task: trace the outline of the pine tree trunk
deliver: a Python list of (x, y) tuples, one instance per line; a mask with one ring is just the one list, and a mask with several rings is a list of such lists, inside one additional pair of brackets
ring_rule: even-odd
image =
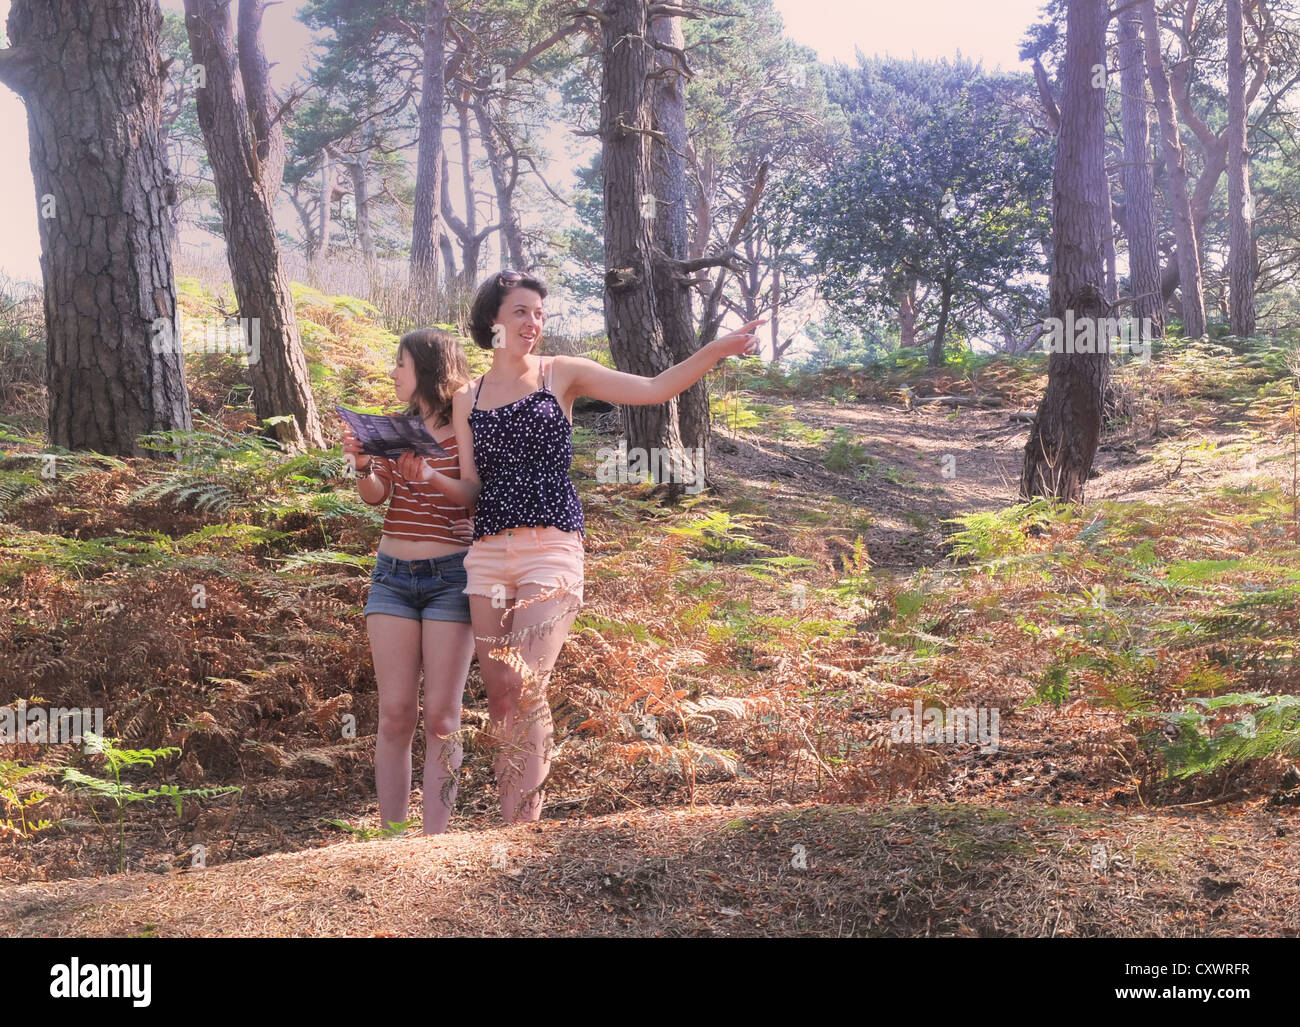
[(518, 181), (516, 168), (513, 172), (505, 167), (510, 158), (502, 144), (485, 103), (477, 98), (470, 106), (475, 117), (497, 199), (503, 259), (512, 269), (529, 270), (522, 230), (513, 202), (514, 183)]
[(932, 342), (929, 360), (929, 365), (936, 368), (943, 365), (945, 344), (953, 291), (951, 283), (946, 281), (941, 285), (941, 296), (939, 316), (935, 336)]
[(289, 451), (325, 446), (300, 339), (289, 278), (284, 268), (273, 216), (274, 200), (279, 191), (284, 165), (284, 143), (267, 82), (267, 67), (259, 36), (263, 0), (240, 0), (237, 57), (228, 4), (222, 0), (185, 0), (186, 26), (194, 63), (204, 68), (206, 85), (195, 91), (198, 120), (203, 134), (223, 219), (227, 258), (241, 319), (248, 319), (250, 334), (249, 372), (258, 419), (289, 418), (270, 429)]
[(1227, 0), (1229, 199), (1230, 234), (1229, 273), (1230, 332), (1237, 337), (1253, 337), (1256, 329), (1254, 263), (1252, 249), (1253, 200), (1251, 195), (1247, 138), (1242, 0)]
[[(603, 145), (606, 276), (604, 294), (606, 322), (612, 358), (618, 370), (653, 378), (673, 363), (658, 312), (651, 259), (652, 215), (659, 216), (662, 206), (652, 195), (653, 176), (650, 159), (650, 92), (651, 48), (648, 42), (648, 6), (645, 0), (603, 0), (602, 42), (603, 46), (600, 135)], [(675, 400), (659, 405), (625, 405), (621, 408), (628, 449), (679, 449), (681, 445)]]
[(1107, 226), (1104, 241), (1105, 273), (1105, 294), (1107, 301), (1113, 305), (1118, 299), (1118, 284), (1117, 255), (1114, 235), (1112, 206), (1108, 195), (1107, 209), (1108, 213)]
[(192, 428), (182, 355), (177, 346), (154, 344), (175, 339), (176, 295), (168, 236), (174, 187), (169, 174), (161, 125), (163, 72), (158, 65), (162, 18), (156, 0), (141, 0), (89, 6), (75, 0), (14, 0), (7, 21), (11, 45), (0, 51), (0, 80), (22, 96), (27, 110), (31, 165), (37, 198), (46, 329), (49, 443), (72, 450), (88, 449), (119, 456), (151, 456), (136, 441), (144, 433)]
[(783, 349), (780, 344), (780, 330), (782, 309), (782, 274), (780, 262), (774, 259), (772, 264), (771, 317), (771, 335), (773, 350), (773, 362), (777, 361)]
[(1200, 337), (1206, 334), (1206, 318), (1199, 252), (1190, 202), (1185, 157), (1179, 134), (1170, 83), (1164, 67), (1158, 24), (1153, 0), (1145, 0), (1140, 6), (1144, 31), (1145, 57), (1161, 128), (1169, 182), (1170, 199), (1177, 249), (1184, 328), (1186, 337)]
[(470, 143), (468, 115), (465, 105), (458, 105), (461, 152), (461, 179), (467, 218), (462, 221), (453, 208), (450, 197), (450, 170), (444, 153), (443, 197), (442, 202), (443, 217), (447, 230), (448, 246), (445, 255), (448, 265), (448, 281), (452, 281), (450, 270), (455, 265), (450, 242), (452, 235), (460, 245), (462, 270), (457, 281), (461, 288), (472, 290), (481, 260), (481, 249), (488, 232), (479, 232), (476, 205), (477, 201), (470, 164)]
[(1124, 166), (1122, 180), (1125, 197), (1125, 228), (1128, 239), (1131, 294), (1133, 298), (1132, 316), (1144, 327), (1150, 323), (1152, 338), (1162, 337), (1164, 330), (1164, 308), (1158, 259), (1154, 178), (1149, 122), (1147, 78), (1140, 29), (1140, 14), (1131, 10), (1120, 16), (1118, 29), (1121, 78), (1121, 114), (1124, 137)]
[(426, 0), (423, 48), (422, 91), (419, 112), (420, 123), (409, 278), (409, 286), (419, 305), (419, 316), (430, 316), (436, 311), (437, 301), (440, 218), (442, 187), (442, 138), (447, 10), (447, 0)]
[(334, 177), (330, 155), (327, 149), (320, 150), (321, 161), (320, 180), (318, 190), (318, 205), (316, 231), (312, 248), (309, 255), (310, 273), (316, 278), (312, 283), (316, 288), (320, 286), (320, 268), (328, 248), (332, 232), (332, 197), (334, 190)]
[[(1105, 64), (1107, 0), (1070, 0), (1067, 17), (1067, 42), (1060, 113), (1061, 124), (1053, 187), (1053, 255), (1050, 283), (1051, 316), (1065, 323), (1069, 314), (1075, 324), (1108, 316), (1104, 272), (1104, 237), (1109, 225), (1109, 194), (1104, 158), (1105, 91), (1092, 86), (1093, 67)], [(1102, 429), (1104, 397), (1109, 377), (1109, 353), (1071, 353), (1073, 339), (1066, 339), (1066, 352), (1053, 352), (1049, 358), (1047, 387), (1027, 444), (1021, 483), (1022, 497), (1045, 496), (1081, 502)]]
[(353, 190), (356, 227), (358, 242), (369, 277), (373, 279), (377, 259), (371, 223), (368, 172), (370, 152), (367, 146), (347, 167)]
[(466, 212), (464, 222), (455, 214), (450, 198), (449, 169), (444, 164), (444, 183), (443, 212), (444, 220), (460, 245), (462, 270), (460, 283), (463, 288), (473, 289), (481, 261), (481, 249), (486, 235), (479, 232), (477, 216), (477, 198), (475, 193), (470, 151), (471, 143), (468, 107), (463, 103), (457, 103), (458, 124), (461, 158), (461, 184)]
[(914, 347), (916, 343), (916, 316), (915, 303), (916, 281), (908, 281), (898, 296), (900, 343), (900, 347)]
[[(657, 76), (651, 96), (652, 127), (664, 135), (664, 141), (652, 143), (653, 193), (656, 198), (656, 216), (652, 225), (659, 252), (674, 260), (688, 260), (688, 243), (686, 166), (687, 130), (685, 78), (671, 69), (680, 70), (676, 56), (671, 51), (655, 50)], [(675, 364), (687, 359), (699, 348), (693, 308), (693, 290), (682, 280), (681, 272), (661, 259), (653, 262), (656, 305), (662, 321), (665, 341)], [(702, 451), (704, 475), (707, 479), (710, 426), (707, 375), (679, 395), (676, 401), (679, 433), (682, 447), (690, 454)], [(650, 22), (650, 37), (656, 41), (682, 50), (686, 46), (680, 17), (663, 15)], [(669, 498), (676, 499), (683, 491), (683, 482), (677, 479), (669, 488)]]

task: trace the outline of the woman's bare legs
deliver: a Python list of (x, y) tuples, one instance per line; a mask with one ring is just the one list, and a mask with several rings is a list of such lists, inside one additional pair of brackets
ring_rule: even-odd
[(408, 817), (412, 769), (411, 749), (419, 711), (419, 680), (421, 661), (421, 621), (387, 614), (370, 614), (366, 618), (379, 695), (379, 716), (375, 762), (375, 777), (380, 809), (381, 826), (406, 821)]
[[(526, 583), (519, 585), (517, 599), (507, 611), (493, 606), (491, 597), (470, 595), (471, 614), (495, 741), (500, 748), (495, 764), (504, 823), (539, 820), (544, 796), (542, 786), (549, 772), (553, 727), (546, 690), (554, 664), (578, 610), (574, 595), (548, 586)], [(518, 668), (490, 653), (503, 647), (515, 650), (528, 669), (528, 683)], [(551, 596), (537, 601), (540, 594)]]
[[(427, 835), (445, 832), (455, 804), (458, 773), (464, 752), (459, 738), (463, 693), (470, 664), (474, 654), (474, 634), (470, 623), (424, 620), (423, 625), (424, 715), (426, 743), (423, 783), (423, 833)], [(407, 781), (411, 778), (408, 740)]]

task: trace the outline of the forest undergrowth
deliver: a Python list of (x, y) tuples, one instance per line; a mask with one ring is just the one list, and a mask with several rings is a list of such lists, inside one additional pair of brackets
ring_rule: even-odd
[[(733, 369), (713, 377), (720, 437), (781, 442), (794, 482), (815, 467), (820, 487), (791, 491), (749, 483), (742, 452), (716, 457), (720, 489), (666, 507), (656, 486), (598, 483), (599, 448), (616, 443), (616, 419), (594, 412), (577, 416), (574, 469), (588, 525), (586, 601), (550, 680), (557, 745), (545, 816), (564, 819), (697, 805), (959, 803), (1002, 809), (1183, 810), (1237, 803), (1290, 813), (1300, 799), (1300, 678), (1295, 667), (1300, 588), (1294, 470), (1295, 374), (1283, 344), (1169, 342), (1149, 364), (1117, 371), (1107, 445), (1128, 452), (1136, 470), (1157, 472), (1165, 493), (1094, 499), (1080, 508), (1038, 503), (959, 511), (933, 529), (947, 558), (926, 566), (878, 568), (870, 534), (885, 505), (906, 511), (916, 486), (871, 464), (875, 441), (844, 425), (832, 433), (799, 419), (806, 401), (910, 407), (913, 397), (968, 395), (1031, 408), (1045, 372), (1042, 356), (965, 360), (933, 374), (906, 352), (879, 366), (801, 375)], [(357, 498), (340, 454), (337, 423), (324, 419), (333, 449), (288, 458), (254, 434), (241, 369), (231, 357), (187, 357), (197, 429), (152, 438), (168, 462), (52, 452), (41, 445), (41, 410), (29, 402), (0, 411), (5, 456), (0, 461), (0, 691), (6, 702), (104, 709), (105, 732), (124, 748), (179, 750), (121, 771), (130, 787), (209, 791), (179, 803), (126, 803), (119, 842), (111, 800), (71, 786), (78, 774), (104, 775), (103, 757), (70, 745), (10, 744), (0, 764), (0, 878), (15, 883), (135, 870), (218, 864), (378, 833), (372, 769), (378, 704), (362, 612), (383, 515)], [(317, 404), (386, 408), (392, 338), (361, 301), (297, 291)], [(496, 824), (485, 700), (476, 664), (467, 686), (463, 733), (466, 755), (454, 832)], [(899, 733), (912, 710), (997, 712), (995, 743)], [(857, 481), (871, 467), (886, 497), (874, 507), (823, 483)], [(197, 310), (210, 301), (193, 282), (181, 294)], [(957, 410), (951, 433), (973, 430)]]

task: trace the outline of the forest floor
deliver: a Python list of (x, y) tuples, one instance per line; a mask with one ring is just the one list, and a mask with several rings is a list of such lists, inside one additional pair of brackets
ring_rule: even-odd
[[(11, 935), (731, 935), (1300, 936), (1300, 791), (1287, 759), (1272, 758), (1174, 780), (1145, 733), (1196, 697), (1252, 688), (1293, 696), (1298, 684), (1291, 651), (1300, 563), (1265, 477), (1288, 484), (1292, 442), (1249, 390), (1194, 400), (1173, 373), (1142, 396), (1130, 375), (1117, 395), (1130, 414), (1103, 442), (1085, 512), (1074, 517), (961, 523), (983, 545), (1011, 524), (1028, 572), (1002, 551), (954, 557), (953, 522), (1012, 507), (1040, 372), (974, 381), (926, 377), (901, 398), (877, 384), (850, 381), (846, 399), (807, 399), (759, 386), (739, 394), (760, 419), (749, 428), (715, 428), (712, 470), (719, 492), (698, 499), (716, 520), (700, 526), (697, 509), (662, 511), (647, 486), (581, 489), (588, 514), (587, 609), (561, 655), (554, 682), (557, 729), (567, 740), (540, 825), (498, 826), (487, 754), (468, 737), (461, 798), (448, 835), (342, 842), (326, 818), (377, 827), (373, 787), (373, 682), (361, 620), (365, 575), (318, 575), (319, 599), (284, 623), (284, 655), (323, 668), (297, 677), (281, 663), (239, 672), (244, 637), (282, 628), (261, 568), (255, 602), (245, 581), (208, 593), (230, 613), (185, 644), (168, 671), (215, 683), (239, 717), (189, 699), (173, 711), (140, 684), (117, 731), (144, 744), (184, 744), (185, 758), (166, 778), (191, 787), (238, 783), (239, 797), (133, 810), (126, 816), (128, 873), (116, 874), (115, 813), (101, 803), (88, 821), (85, 800), (57, 790), (38, 811), (58, 824), (33, 836), (0, 838), (0, 929)], [(98, 540), (109, 524), (139, 534), (151, 511), (127, 504), (121, 469), (73, 502), (44, 496), (9, 504), (3, 560), (33, 532)], [(1000, 708), (1003, 734), (993, 753), (974, 744), (886, 745), (891, 710), (918, 701)], [(1165, 596), (1177, 624), (1217, 624), (1243, 593), (1231, 575), (1246, 570), (1285, 593), (1247, 636), (1198, 637), (1194, 647), (1142, 610)], [(80, 579), (25, 564), (14, 608), (38, 609), (40, 588), (53, 590), (45, 615), (62, 626), (58, 595), (103, 609), (114, 593), (113, 572), (102, 563)], [(32, 688), (51, 702), (51, 659), (76, 660), (76, 640), (65, 637), (54, 656), (27, 661)], [(610, 414), (578, 417), (585, 459), (616, 436)], [(343, 514), (323, 546), (373, 553), (374, 524), (350, 534)], [(359, 709), (359, 738), (343, 743), (325, 730), (340, 709)], [(486, 709), (476, 665), (466, 692), (466, 723), (482, 726)], [(792, 615), (788, 578), (799, 573), (815, 584)], [(35, 631), (6, 637), (10, 657), (38, 648)], [(162, 529), (172, 539), (203, 528), (199, 518)], [(294, 695), (251, 688), (276, 673)], [(123, 625), (110, 619), (95, 630), (121, 644)], [(283, 514), (277, 524), (310, 535), (310, 526)], [(1179, 573), (1157, 576), (1147, 551)], [(659, 713), (648, 736), (636, 718)]]

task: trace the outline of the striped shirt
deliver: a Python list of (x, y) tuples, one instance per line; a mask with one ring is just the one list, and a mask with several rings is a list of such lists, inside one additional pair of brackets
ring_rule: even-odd
[[(396, 462), (382, 457), (372, 457), (375, 476), (385, 483), (385, 495), (373, 505), (378, 505), (391, 497), (382, 532), (391, 537), (442, 542), (464, 547), (468, 543), (451, 532), (452, 521), (468, 518), (467, 509), (455, 505), (437, 489), (433, 482), (409, 482), (397, 469)], [(447, 451), (448, 457), (427, 457), (423, 459), (429, 466), (449, 477), (459, 479), (460, 475), (456, 440), (451, 438), (439, 444)]]

